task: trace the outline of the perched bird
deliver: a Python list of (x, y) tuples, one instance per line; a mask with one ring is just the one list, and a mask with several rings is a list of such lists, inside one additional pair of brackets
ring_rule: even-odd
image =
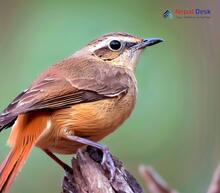
[[(163, 41), (158, 38), (152, 38), (144, 39), (125, 33), (118, 32), (104, 35), (92, 41), (87, 45), (69, 57), (52, 66), (35, 80), (29, 88), (17, 96), (0, 115), (0, 131), (12, 126), (11, 134), (8, 140), (11, 150), (9, 154), (0, 167), (0, 193), (8, 192), (17, 175), (23, 166), (34, 146), (39, 147), (45, 152), (67, 171), (69, 167), (56, 157), (53, 153), (66, 154), (74, 154), (81, 147), (87, 145), (93, 146), (102, 150), (103, 154), (102, 164), (109, 168), (115, 168), (108, 150), (104, 145), (96, 143), (112, 132), (122, 124), (130, 115), (135, 105), (137, 91), (137, 87), (134, 72), (139, 56), (145, 48)], [(115, 171), (110, 171), (113, 176)]]

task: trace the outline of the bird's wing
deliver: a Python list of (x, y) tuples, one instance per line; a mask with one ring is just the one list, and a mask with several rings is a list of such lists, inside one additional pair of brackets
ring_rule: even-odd
[(89, 75), (87, 77), (81, 76), (76, 75), (71, 78), (66, 77), (55, 74), (50, 75), (46, 74), (40, 80), (35, 83), (28, 89), (16, 97), (0, 115), (0, 131), (4, 128), (10, 127), (14, 122), (19, 114), (25, 113), (30, 111), (34, 111), (42, 109), (50, 110), (68, 107), (75, 104), (95, 101), (100, 100), (111, 97), (115, 97), (127, 92), (129, 86), (127, 82), (128, 78), (126, 73), (122, 69), (116, 72), (109, 69), (108, 72), (102, 72), (105, 74), (100, 73), (100, 70), (96, 72), (98, 77), (96, 77)]

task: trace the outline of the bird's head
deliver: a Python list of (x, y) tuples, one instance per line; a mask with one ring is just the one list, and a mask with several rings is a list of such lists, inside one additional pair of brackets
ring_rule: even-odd
[(143, 50), (148, 47), (154, 45), (163, 41), (162, 39), (158, 38), (149, 38), (145, 39), (137, 37), (136, 36), (125, 33), (118, 32), (116, 33), (110, 33), (102, 36), (90, 42), (86, 47), (82, 49), (88, 51), (90, 53), (92, 57), (96, 57), (96, 59), (102, 60), (110, 64), (111, 65), (116, 65), (120, 66), (134, 70), (138, 61), (140, 55)]

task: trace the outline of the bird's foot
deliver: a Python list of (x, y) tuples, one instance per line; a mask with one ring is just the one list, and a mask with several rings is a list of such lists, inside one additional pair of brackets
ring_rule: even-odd
[(115, 171), (116, 171), (115, 165), (113, 161), (110, 153), (108, 148), (107, 147), (103, 145), (90, 140), (85, 138), (80, 137), (73, 135), (67, 135), (69, 136), (65, 136), (70, 140), (75, 141), (101, 150), (102, 154), (102, 159), (101, 163), (104, 168), (105, 169), (109, 172), (110, 176), (110, 180), (112, 181), (115, 175)]
[(88, 148), (87, 149), (90, 155), (93, 159), (101, 164), (105, 171), (107, 171), (109, 174), (109, 180), (112, 181), (113, 181), (115, 175), (116, 169), (115, 165), (109, 150), (106, 146), (98, 144), (100, 145), (99, 148), (92, 146), (88, 146)]
[(101, 163), (104, 168), (109, 172), (110, 176), (110, 181), (113, 181), (115, 175), (116, 169), (115, 165), (109, 150), (107, 147), (104, 147), (102, 151), (103, 151), (102, 163), (101, 161)]

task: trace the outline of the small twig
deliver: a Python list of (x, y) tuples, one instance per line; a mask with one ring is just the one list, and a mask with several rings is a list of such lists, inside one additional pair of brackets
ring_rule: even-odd
[(220, 193), (220, 163), (219, 165), (216, 169), (213, 176), (209, 187), (207, 193)]
[(178, 191), (171, 188), (168, 185), (162, 178), (152, 167), (148, 166), (141, 165), (139, 168), (139, 172), (143, 179), (146, 185), (146, 186), (150, 193), (178, 193)]

